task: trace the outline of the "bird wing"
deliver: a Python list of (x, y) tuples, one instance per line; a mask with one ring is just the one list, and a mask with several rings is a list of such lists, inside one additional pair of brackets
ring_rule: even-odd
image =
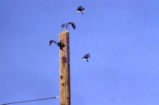
[(76, 27), (74, 23), (72, 22), (67, 23), (71, 25), (73, 29), (76, 29)]
[(82, 7), (83, 6), (79, 6), (78, 9), (81, 9)]
[(86, 9), (81, 6), (79, 6), (77, 10), (80, 11), (84, 11), (82, 10)]
[(70, 24), (72, 25), (73, 29), (76, 29), (76, 27), (74, 23)]
[(82, 12), (85, 8), (81, 8)]
[(52, 43), (56, 43), (56, 41), (52, 40), (50, 40), (50, 45), (52, 45)]

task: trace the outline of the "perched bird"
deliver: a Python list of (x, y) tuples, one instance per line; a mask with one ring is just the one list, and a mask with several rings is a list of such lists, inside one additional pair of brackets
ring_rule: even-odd
[(65, 48), (65, 45), (63, 43), (59, 42), (57, 44), (60, 48), (62, 51), (64, 46)]
[(74, 23), (73, 22), (69, 22), (65, 24), (60, 25), (62, 26), (60, 27), (65, 28), (67, 29), (68, 25), (71, 25), (73, 29), (76, 29), (76, 27)]
[(76, 11), (80, 13), (83, 14), (83, 10), (86, 9), (81, 6), (80, 6), (75, 10), (78, 10)]
[(57, 43), (56, 41), (52, 40), (50, 40), (50, 45), (51, 47), (52, 43), (54, 43), (62, 50), (65, 45), (63, 43), (59, 42)]
[(85, 54), (83, 58), (81, 59), (86, 60), (87, 63), (88, 61), (89, 56), (90, 58), (90, 54)]
[(69, 25), (70, 24), (71, 25), (73, 29), (76, 29), (76, 27), (74, 23), (72, 22), (66, 23)]

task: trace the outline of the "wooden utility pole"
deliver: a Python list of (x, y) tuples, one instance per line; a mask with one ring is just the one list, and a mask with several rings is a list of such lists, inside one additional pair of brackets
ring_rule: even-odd
[(67, 31), (63, 31), (62, 33), (61, 31), (59, 38), (60, 36), (60, 41), (63, 45), (64, 43), (64, 46), (62, 50), (60, 48), (60, 105), (70, 105), (70, 63), (69, 48), (69, 32)]

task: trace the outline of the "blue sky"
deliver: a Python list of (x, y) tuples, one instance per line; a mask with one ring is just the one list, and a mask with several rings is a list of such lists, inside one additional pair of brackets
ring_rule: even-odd
[[(77, 29), (75, 30), (69, 27), (70, 37), (70, 49), (71, 71), (71, 101), (72, 105), (151, 105), (158, 105), (159, 103), (158, 99), (159, 95), (159, 61), (159, 19), (158, 8), (159, 1), (155, 0), (84, 0), (0, 0), (0, 104), (16, 101), (50, 97), (59, 95), (59, 49), (55, 46), (49, 47), (49, 40), (59, 40), (59, 33), (65, 29), (61, 29), (61, 24), (71, 21), (75, 22)], [(50, 100), (28, 103), (22, 105), (59, 105), (59, 99), (55, 100)], [(84, 62), (81, 58), (86, 53), (91, 53), (90, 63)], [(85, 7), (84, 16), (76, 12), (76, 8), (81, 5)]]

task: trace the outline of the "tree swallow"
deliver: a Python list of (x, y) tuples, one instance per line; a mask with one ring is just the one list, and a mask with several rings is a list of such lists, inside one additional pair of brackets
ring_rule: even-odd
[(82, 59), (86, 61), (87, 63), (88, 61), (89, 56), (90, 58), (90, 54), (85, 54)]

